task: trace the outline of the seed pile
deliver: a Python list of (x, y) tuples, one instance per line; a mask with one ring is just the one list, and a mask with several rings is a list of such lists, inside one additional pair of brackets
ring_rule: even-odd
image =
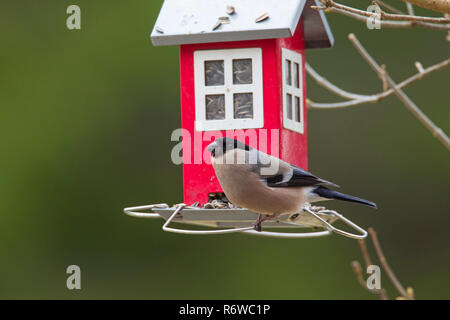
[(208, 209), (222, 209), (226, 208), (229, 209), (236, 208), (238, 207), (229, 202), (226, 202), (216, 199), (204, 204), (203, 207), (203, 208)]

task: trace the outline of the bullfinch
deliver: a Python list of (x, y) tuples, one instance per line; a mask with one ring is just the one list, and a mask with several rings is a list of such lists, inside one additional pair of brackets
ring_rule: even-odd
[(329, 187), (339, 187), (335, 184), (322, 179), (304, 170), (249, 146), (235, 139), (225, 137), (217, 139), (208, 145), (207, 149), (211, 154), (211, 162), (219, 182), (228, 200), (235, 205), (248, 209), (260, 215), (254, 226), (257, 231), (261, 231), (262, 222), (284, 214), (293, 214), (299, 212), (306, 203), (333, 199), (354, 202), (376, 208), (376, 203), (329, 189)]

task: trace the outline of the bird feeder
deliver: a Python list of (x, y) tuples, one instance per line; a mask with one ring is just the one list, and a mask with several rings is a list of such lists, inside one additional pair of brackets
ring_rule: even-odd
[[(306, 207), (296, 218), (291, 216), (265, 222), (264, 226), (288, 228), (297, 227), (325, 228), (325, 231), (304, 234), (290, 233), (255, 232), (250, 225), (257, 219), (257, 214), (242, 208), (229, 207), (211, 164), (195, 160), (204, 158), (203, 151), (210, 142), (216, 138), (230, 135), (253, 147), (307, 170), (308, 166), (305, 67), (305, 49), (326, 48), (333, 46), (334, 39), (323, 12), (311, 9), (311, 5), (319, 5), (315, 0), (291, 0), (287, 1), (269, 0), (224, 1), (220, 0), (165, 0), (151, 35), (154, 46), (180, 45), (181, 116), (183, 159), (183, 189), (185, 205), (172, 207), (152, 205), (124, 209), (127, 214), (140, 217), (163, 217), (167, 222), (162, 228), (167, 231), (189, 233), (205, 232), (174, 229), (167, 227), (171, 220), (211, 227), (228, 227), (228, 230), (213, 230), (208, 233), (241, 232), (261, 235), (291, 237), (321, 236), (334, 232), (349, 235), (330, 225), (338, 218), (358, 230), (362, 235), (350, 235), (357, 238), (365, 237), (365, 231), (334, 211), (324, 209), (316, 211)], [(263, 135), (266, 142), (265, 148), (257, 144)], [(153, 213), (140, 213), (151, 208)], [(256, 139), (251, 139), (251, 135), (256, 135)], [(220, 206), (212, 204), (215, 200)]]

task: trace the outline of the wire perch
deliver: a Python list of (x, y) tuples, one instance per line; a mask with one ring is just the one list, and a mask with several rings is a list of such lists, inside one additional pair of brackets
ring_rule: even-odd
[[(132, 217), (145, 218), (163, 218), (165, 222), (162, 227), (164, 231), (183, 234), (198, 235), (237, 233), (243, 233), (260, 236), (279, 238), (311, 238), (325, 236), (334, 233), (350, 238), (357, 239), (363, 239), (367, 237), (367, 232), (362, 228), (357, 225), (334, 210), (330, 210), (323, 207), (316, 207), (306, 203), (301, 212), (290, 215), (285, 215), (281, 216), (276, 219), (266, 221), (262, 223), (262, 227), (291, 229), (300, 228), (321, 228), (321, 231), (305, 232), (286, 232), (258, 231), (254, 230), (253, 224), (258, 217), (258, 214), (243, 208), (201, 208), (184, 204), (178, 204), (171, 207), (164, 203), (125, 208), (124, 213)], [(169, 227), (172, 222), (175, 222), (213, 228), (222, 228), (213, 230), (194, 230)], [(335, 227), (331, 224), (340, 220), (358, 232), (358, 234), (348, 232)], [(150, 210), (154, 212), (147, 212)]]

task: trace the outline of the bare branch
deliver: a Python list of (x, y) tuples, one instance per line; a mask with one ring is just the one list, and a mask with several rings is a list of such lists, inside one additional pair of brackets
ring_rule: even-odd
[(406, 290), (407, 295), (409, 299), (413, 300), (414, 298), (414, 291), (412, 287), (407, 287)]
[(318, 103), (313, 101), (309, 99), (307, 99), (307, 107), (311, 109), (337, 109), (350, 107), (355, 106), (366, 103), (375, 101), (375, 99), (357, 99), (346, 101), (330, 103)]
[[(446, 37), (446, 41), (449, 41), (450, 43), (450, 30), (449, 30)], [(450, 18), (450, 14), (447, 13), (443, 15), (445, 16), (443, 17)], [(448, 25), (446, 26), (450, 26), (450, 25)]]
[[(318, 84), (344, 98), (349, 99), (348, 101), (333, 103), (317, 103), (310, 100), (307, 101), (308, 107), (314, 109), (344, 108), (366, 103), (374, 103), (380, 101), (393, 94), (395, 90), (391, 89), (374, 95), (362, 95), (345, 91), (330, 82), (325, 78), (317, 73), (307, 62), (305, 68), (307, 72)], [(422, 79), (431, 73), (442, 69), (450, 64), (450, 58), (427, 68), (406, 79), (397, 85), (399, 88), (403, 88), (414, 82)]]
[[(367, 283), (365, 282), (362, 274), (362, 270), (361, 266), (358, 261), (353, 261), (352, 264), (352, 268), (354, 272), (358, 282), (363, 288), (370, 292), (374, 294), (378, 294), (380, 299), (383, 300), (388, 300), (388, 297), (384, 288), (380, 288), (379, 290), (374, 289), (370, 289), (367, 287)], [(360, 239), (362, 240), (358, 240), (358, 243), (365, 263), (365, 267), (368, 268), (368, 266), (372, 265), (371, 259), (367, 249), (366, 244), (364, 239)]]
[(347, 99), (363, 99), (367, 97), (367, 96), (357, 94), (348, 92), (336, 86), (323, 77), (318, 74), (308, 63), (305, 63), (305, 69), (309, 75), (311, 75), (316, 82), (322, 86), (333, 92), (339, 96), (340, 96)]
[[(387, 8), (389, 8), (388, 10), (398, 13), (394, 15), (383, 12), (380, 7), (381, 13), (378, 20), (381, 28), (403, 28), (420, 27), (438, 30), (450, 30), (450, 26), (445, 24), (449, 17), (440, 18), (424, 17), (419, 17), (406, 15), (402, 12), (386, 4), (380, 0), (375, 0), (374, 3)], [(312, 6), (310, 7), (316, 10), (326, 10), (328, 12), (333, 12), (345, 15), (357, 20), (365, 23), (370, 22), (374, 22), (368, 19), (373, 19), (377, 16), (375, 13), (357, 9), (336, 3), (329, 0), (320, 0), (331, 6), (326, 6), (322, 7)], [(386, 15), (403, 17), (407, 21), (399, 21), (389, 20)], [(438, 19), (439, 23), (422, 22), (422, 18), (429, 19)]]
[(404, 14), (403, 12), (395, 8), (380, 0), (375, 0), (373, 1), (381, 7), (383, 7), (388, 10), (394, 13), (400, 14)]
[(419, 61), (416, 61), (415, 64), (414, 64), (419, 73), (419, 74), (423, 74), (424, 73), (424, 69), (422, 65)]
[(376, 251), (379, 259), (388, 276), (392, 282), (393, 284), (402, 296), (406, 298), (409, 298), (409, 296), (404, 288), (399, 281), (390, 267), (384, 255), (380, 245), (375, 231), (373, 228), (369, 228), (368, 231), (370, 234)]
[(411, 3), (407, 2), (406, 3), (407, 10), (409, 15), (413, 16), (415, 15), (413, 5)]
[[(413, 22), (409, 21), (380, 21), (380, 27), (383, 28), (410, 28), (414, 26)], [(368, 17), (364, 16), (337, 8), (332, 7), (330, 8), (325, 9), (330, 12), (334, 12), (342, 14), (355, 19), (362, 22), (367, 23), (367, 21), (372, 17)], [(436, 25), (440, 27), (442, 26), (438, 25)]]
[[(417, 119), (439, 140), (450, 150), (450, 140), (447, 135), (428, 118), (420, 109), (401, 89), (392, 79), (387, 72), (385, 74), (386, 80), (389, 85), (394, 91), (394, 93), (405, 106), (409, 110), (410, 110)], [(349, 34), (349, 39), (358, 51), (377, 74), (382, 74), (383, 70), (365, 49), (357, 39), (354, 34)]]
[[(436, 17), (427, 17), (411, 15), (398, 14), (394, 14), (383, 12), (380, 7), (380, 20), (406, 21), (426, 22), (431, 23), (445, 24), (450, 23), (450, 19), (443, 17), (444, 18)], [(319, 0), (325, 8), (335, 8), (350, 12), (356, 14), (368, 17), (374, 17), (374, 13), (358, 9), (341, 4), (337, 3), (332, 0)], [(322, 7), (320, 8), (314, 7), (319, 10), (323, 9)]]
[(358, 282), (365, 290), (369, 290), (368, 289), (365, 282), (363, 277), (362, 270), (360, 263), (357, 261), (352, 261), (351, 265), (352, 269), (354, 272)]
[(366, 268), (370, 265), (372, 265), (372, 264), (367, 248), (366, 244), (364, 239), (360, 239), (359, 241), (358, 239), (358, 243), (360, 247), (360, 248)]
[(360, 263), (357, 261), (352, 261), (351, 265), (354, 272), (357, 280), (361, 287), (373, 294), (375, 294), (379, 295), (380, 299), (383, 300), (388, 300), (387, 294), (383, 288), (379, 289), (380, 290), (374, 289), (370, 289), (368, 288), (363, 276), (362, 269)]
[[(404, 21), (383, 21), (379, 21), (381, 28), (409, 28), (417, 26), (426, 28), (431, 29), (442, 30), (447, 31), (445, 30), (450, 30), (450, 26), (446, 25), (437, 24), (420, 22)], [(364, 23), (365, 23), (372, 18), (363, 16), (336, 8), (328, 8), (326, 12), (335, 12), (355, 19)]]

